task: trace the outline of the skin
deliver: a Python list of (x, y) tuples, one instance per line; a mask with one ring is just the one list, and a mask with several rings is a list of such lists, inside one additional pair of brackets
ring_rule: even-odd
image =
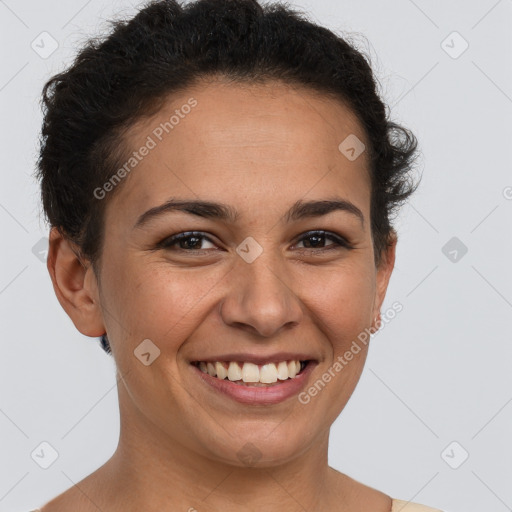
[[(258, 354), (292, 351), (308, 353), (318, 360), (308, 383), (315, 383), (349, 348), (360, 332), (376, 324), (394, 264), (396, 240), (394, 232), (380, 265), (376, 268), (370, 222), (370, 182), (366, 152), (351, 162), (337, 148), (350, 133), (365, 141), (364, 132), (353, 112), (342, 103), (306, 89), (275, 82), (247, 85), (212, 82), (198, 84), (171, 98), (157, 114), (134, 124), (123, 142), (130, 152), (139, 148), (154, 128), (193, 97), (199, 104), (145, 157), (106, 201), (105, 237), (98, 280), (87, 261), (79, 262), (77, 248), (53, 228), (50, 235), (49, 270), (59, 302), (82, 334), (96, 338), (107, 331), (117, 367), (121, 428), (118, 450), (101, 468), (43, 507), (42, 512), (77, 511), (165, 510), (298, 512), (303, 511), (391, 512), (391, 498), (329, 467), (327, 459), (329, 430), (351, 396), (363, 370), (367, 345), (305, 406), (295, 396), (279, 404), (263, 406), (243, 405), (208, 388), (196, 375), (188, 362), (223, 353), (245, 351)], [(169, 212), (138, 229), (133, 227), (141, 214), (171, 198), (214, 201), (227, 204), (239, 213), (235, 222), (200, 217), (184, 212)], [(337, 197), (349, 201), (362, 211), (364, 221), (344, 210), (287, 223), (285, 214), (297, 200), (323, 200)], [(161, 249), (154, 249), (162, 239), (183, 231), (201, 231), (209, 238)], [(254, 262), (248, 263), (235, 252), (238, 245), (250, 235), (264, 250)], [(160, 356), (147, 367), (132, 352), (146, 338), (160, 349)], [(330, 237), (317, 241), (301, 236), (310, 229), (336, 233), (349, 241), (353, 249), (335, 245)], [(236, 454), (248, 443), (253, 443), (261, 456), (255, 466), (247, 466)]]

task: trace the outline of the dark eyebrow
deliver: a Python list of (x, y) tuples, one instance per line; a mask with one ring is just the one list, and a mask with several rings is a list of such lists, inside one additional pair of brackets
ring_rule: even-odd
[(290, 209), (285, 216), (285, 220), (288, 222), (305, 218), (322, 216), (338, 210), (347, 212), (359, 218), (363, 227), (364, 227), (364, 216), (361, 210), (355, 205), (347, 200), (335, 198), (330, 200), (314, 200), (305, 202), (300, 200), (295, 203)]
[(234, 223), (239, 216), (235, 209), (227, 205), (207, 201), (191, 200), (175, 200), (171, 198), (163, 204), (152, 208), (141, 215), (134, 226), (134, 228), (140, 228), (151, 219), (169, 211), (181, 211), (205, 218), (210, 218), (222, 220)]
[[(234, 224), (239, 217), (239, 213), (232, 207), (224, 204), (198, 200), (178, 200), (171, 199), (158, 206), (151, 208), (140, 216), (134, 226), (134, 229), (139, 228), (146, 224), (149, 220), (170, 211), (182, 211), (199, 217), (223, 220)], [(284, 216), (285, 221), (289, 222), (306, 218), (322, 216), (338, 210), (344, 211), (352, 214), (359, 218), (364, 228), (364, 216), (360, 209), (352, 203), (346, 200), (335, 198), (337, 199), (325, 200), (297, 201)]]

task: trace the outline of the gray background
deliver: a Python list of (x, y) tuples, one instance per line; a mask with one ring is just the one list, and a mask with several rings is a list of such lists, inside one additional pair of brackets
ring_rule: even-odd
[[(512, 511), (512, 345), (510, 323), (512, 319), (512, 180), (510, 152), (512, 141), (512, 0), (453, 1), (305, 0), (291, 3), (309, 12), (312, 19), (342, 34), (357, 33), (352, 40), (369, 53), (394, 119), (413, 129), (421, 144), (423, 184), (397, 220), (400, 239), (396, 267), (383, 311), (397, 300), (405, 309), (375, 336), (365, 371), (352, 400), (331, 429), (330, 465), (397, 498), (415, 501), (455, 512)], [(1, 161), (0, 220), (2, 239), (0, 286), (0, 512), (22, 512), (45, 502), (89, 474), (110, 457), (117, 444), (119, 424), (113, 362), (94, 340), (79, 334), (56, 300), (43, 259), (47, 230), (39, 215), (38, 187), (32, 178), (41, 118), (38, 102), (43, 82), (70, 61), (77, 43), (105, 28), (105, 20), (115, 13), (130, 14), (137, 2), (96, 0), (54, 1), (0, 0), (1, 67), (0, 88), (2, 157)], [(30, 457), (44, 440), (55, 448), (59, 458), (46, 470)]]

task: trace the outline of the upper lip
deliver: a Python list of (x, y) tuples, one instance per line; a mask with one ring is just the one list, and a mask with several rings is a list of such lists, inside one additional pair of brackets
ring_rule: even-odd
[(260, 365), (268, 363), (294, 360), (303, 361), (309, 360), (310, 361), (317, 361), (317, 359), (310, 354), (291, 352), (281, 352), (264, 355), (260, 355), (248, 353), (242, 353), (231, 353), (212, 356), (207, 356), (191, 360), (191, 362), (215, 362), (230, 361), (242, 363), (249, 362)]

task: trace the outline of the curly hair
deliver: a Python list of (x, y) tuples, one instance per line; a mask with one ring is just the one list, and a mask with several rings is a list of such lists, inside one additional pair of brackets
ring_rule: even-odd
[[(197, 0), (183, 6), (174, 0), (157, 0), (149, 3), (129, 20), (111, 22), (111, 31), (103, 37), (90, 39), (80, 50), (71, 66), (48, 81), (43, 88), (43, 120), (40, 150), (36, 175), (41, 182), (42, 205), (47, 221), (78, 246), (81, 255), (90, 261), (98, 277), (103, 238), (105, 201), (98, 199), (93, 191), (106, 182), (122, 161), (124, 132), (140, 118), (156, 113), (167, 97), (210, 77), (220, 76), (235, 82), (261, 83), (276, 80), (306, 88), (344, 102), (356, 115), (366, 134), (371, 184), (371, 224), (376, 266), (379, 262), (393, 231), (391, 221), (399, 207), (418, 186), (411, 174), (417, 151), (417, 139), (409, 130), (391, 121), (377, 90), (377, 83), (370, 65), (370, 59), (340, 36), (308, 20), (306, 16), (283, 3), (260, 5), (257, 0)], [(108, 340), (102, 340), (102, 347), (108, 351)], [(109, 198), (122, 187), (117, 186)]]

